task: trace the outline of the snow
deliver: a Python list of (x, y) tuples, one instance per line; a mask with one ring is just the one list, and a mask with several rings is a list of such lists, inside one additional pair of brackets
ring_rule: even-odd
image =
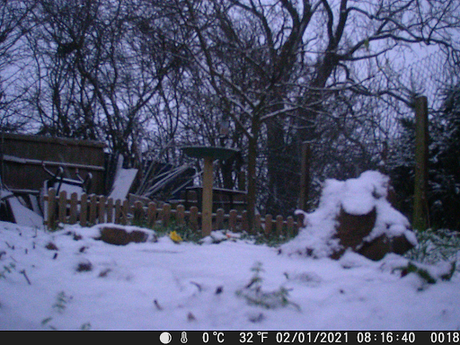
[(370, 213), (375, 207), (376, 213), (375, 225), (371, 232), (364, 240), (369, 242), (384, 234), (390, 238), (403, 235), (415, 246), (417, 242), (415, 235), (410, 229), (410, 224), (407, 218), (398, 211), (393, 208), (386, 198), (390, 179), (377, 171), (365, 171), (357, 178), (344, 181), (329, 179), (325, 181), (318, 209), (311, 213), (306, 213), (300, 210), (296, 212), (304, 214), (304, 227), (295, 239), (283, 246), (283, 252), (290, 254), (298, 252), (304, 253), (305, 248), (309, 248), (315, 257), (326, 257), (339, 250), (340, 246), (339, 240), (333, 237), (336, 233), (337, 219), (341, 209), (352, 215), (364, 215)]
[[(325, 257), (317, 259), (295, 256), (279, 255), (278, 248), (255, 244), (236, 234), (219, 231), (199, 244), (185, 242), (175, 243), (167, 236), (151, 236), (147, 242), (116, 246), (97, 240), (101, 225), (90, 228), (67, 226), (54, 233), (12, 223), (0, 222), (0, 329), (75, 329), (112, 330), (116, 329), (183, 330), (297, 330), (334, 329), (357, 330), (364, 329), (433, 330), (460, 329), (460, 280), (457, 272), (449, 282), (440, 280), (435, 284), (428, 284), (418, 275), (410, 273), (402, 277), (398, 267), (406, 266), (409, 260), (391, 253), (379, 262), (371, 261), (357, 254), (348, 252), (339, 260), (332, 260)], [(269, 308), (250, 302), (249, 297), (255, 297), (256, 284)], [(434, 275), (446, 270), (445, 263), (425, 267)], [(288, 303), (282, 303), (277, 292), (287, 294)], [(255, 273), (260, 279), (256, 283)]]
[(112, 190), (109, 196), (111, 198), (114, 200), (118, 200), (118, 199), (122, 200), (126, 199), (130, 189), (138, 172), (138, 169), (119, 169), (116, 174), (115, 179)]

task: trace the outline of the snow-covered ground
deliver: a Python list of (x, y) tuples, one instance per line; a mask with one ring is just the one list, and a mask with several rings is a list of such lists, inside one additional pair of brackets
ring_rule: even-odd
[[(407, 266), (408, 260), (392, 253), (376, 263), (354, 253), (347, 253), (338, 261), (325, 258), (316, 259), (280, 254), (277, 248), (254, 244), (231, 234), (216, 233), (226, 240), (216, 244), (174, 243), (167, 235), (142, 243), (132, 243), (125, 246), (111, 245), (95, 239), (99, 233), (98, 227), (86, 228), (67, 226), (62, 230), (52, 233), (10, 223), (0, 222), (0, 329), (102, 329), (209, 330), (254, 329), (258, 330), (373, 329), (423, 330), (460, 329), (460, 280), (458, 272), (448, 281), (439, 280), (434, 284), (430, 284), (413, 272), (402, 277), (399, 267)], [(435, 277), (446, 270), (446, 262), (425, 268)]]

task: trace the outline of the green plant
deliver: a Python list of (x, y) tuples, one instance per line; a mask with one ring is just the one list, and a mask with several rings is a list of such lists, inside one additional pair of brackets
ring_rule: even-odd
[(245, 298), (248, 304), (262, 307), (266, 309), (276, 309), (281, 307), (292, 306), (299, 310), (301, 309), (297, 304), (289, 300), (289, 290), (282, 286), (279, 289), (267, 292), (268, 291), (263, 291), (262, 286), (263, 279), (260, 274), (264, 271), (260, 262), (256, 262), (254, 266), (250, 269), (254, 273), (249, 283), (242, 289), (236, 291), (237, 296)]
[(71, 296), (66, 295), (64, 291), (62, 291), (58, 293), (55, 304), (53, 304), (53, 309), (55, 309), (58, 313), (62, 314), (65, 310), (68, 303), (69, 302), (71, 301), (73, 297)]
[(416, 234), (418, 242), (417, 246), (404, 255), (410, 260), (428, 264), (434, 264), (441, 261), (448, 261), (450, 262), (457, 261), (458, 252), (460, 251), (460, 237), (457, 232), (452, 231), (445, 229), (433, 230), (432, 228), (425, 231), (417, 231)]
[(434, 284), (440, 279), (443, 281), (450, 281), (452, 277), (456, 270), (456, 261), (451, 262), (449, 271), (438, 275), (440, 276), (435, 276), (428, 271), (427, 269), (420, 267), (416, 264), (410, 261), (409, 261), (407, 265), (405, 266), (395, 268), (394, 271), (399, 270), (401, 273), (401, 278), (409, 274), (409, 273), (413, 273), (419, 276), (425, 282), (429, 284)]

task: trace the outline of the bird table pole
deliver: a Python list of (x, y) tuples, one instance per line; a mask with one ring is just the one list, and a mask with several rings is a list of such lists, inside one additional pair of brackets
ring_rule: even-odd
[(204, 157), (203, 187), (202, 202), (202, 235), (203, 237), (207, 236), (211, 234), (212, 226), (212, 207), (213, 193), (212, 189), (213, 183), (213, 157)]

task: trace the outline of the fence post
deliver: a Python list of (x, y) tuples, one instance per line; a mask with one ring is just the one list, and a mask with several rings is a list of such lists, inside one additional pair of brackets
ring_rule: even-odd
[(119, 199), (118, 198), (115, 202), (115, 216), (114, 223), (116, 224), (120, 224), (121, 220), (121, 212), (122, 214), (121, 205), (121, 200)]
[(272, 215), (268, 214), (265, 217), (265, 233), (267, 236), (271, 234), (272, 228)]
[(276, 218), (276, 232), (278, 236), (282, 235), (283, 233), (283, 217), (280, 215), (279, 214)]
[(428, 218), (428, 205), (427, 200), (428, 178), (428, 116), (427, 99), (424, 95), (415, 99), (415, 104), (416, 128), (415, 133), (415, 175), (414, 198), (413, 223), (413, 228), (422, 231), (426, 230), (429, 225)]
[(155, 226), (156, 218), (156, 204), (153, 202), (149, 202), (148, 207), (148, 213), (147, 217), (148, 225), (151, 229)]
[(229, 227), (231, 231), (236, 232), (237, 228), (237, 212), (235, 209), (231, 209), (229, 213)]
[(98, 219), (98, 223), (100, 224), (105, 222), (105, 216), (106, 200), (105, 196), (100, 196), (99, 198), (99, 202)]
[(185, 207), (181, 204), (177, 206), (176, 211), (176, 220), (178, 225), (182, 227), (183, 226), (185, 225)]
[(128, 221), (128, 215), (130, 207), (129, 202), (127, 199), (125, 199), (122, 204), (122, 208), (121, 217), (122, 217), (121, 222), (122, 225), (127, 225)]
[(86, 227), (87, 223), (87, 218), (88, 204), (87, 206), (88, 199), (88, 195), (85, 193), (84, 192), (81, 196), (80, 205), (80, 224), (82, 227)]
[(139, 200), (134, 203), (134, 213), (133, 217), (134, 222), (138, 225), (143, 223), (144, 218), (143, 203)]
[(48, 190), (48, 200), (47, 221), (47, 225), (49, 229), (54, 229), (55, 225), (55, 221), (56, 201), (56, 191), (53, 187)]
[(66, 222), (67, 201), (67, 194), (65, 190), (64, 190), (59, 193), (59, 199), (58, 208), (59, 208), (58, 212), (59, 222), (65, 224)]
[(107, 203), (107, 213), (106, 222), (109, 223), (113, 223), (113, 198), (108, 198)]
[(163, 204), (162, 213), (162, 225), (165, 227), (167, 227), (169, 223), (170, 219), (171, 204), (165, 203)]
[(224, 228), (224, 211), (222, 208), (218, 208), (216, 212), (216, 217), (215, 230), (219, 230)]

